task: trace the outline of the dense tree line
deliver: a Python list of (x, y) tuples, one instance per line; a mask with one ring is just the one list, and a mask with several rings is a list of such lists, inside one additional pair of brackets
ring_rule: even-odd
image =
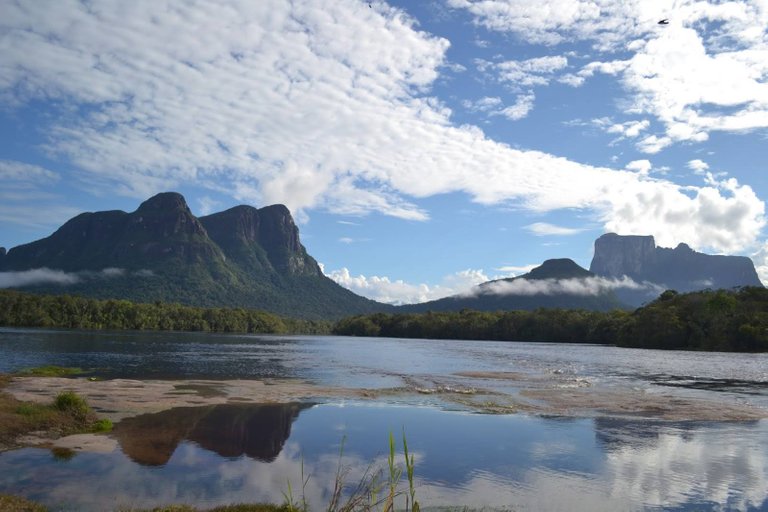
[(571, 342), (611, 344), (628, 347), (672, 349), (736, 351), (768, 351), (768, 289), (755, 287), (746, 287), (736, 291), (705, 291), (680, 294), (668, 290), (655, 301), (632, 312), (621, 311), (601, 312), (579, 310), (543, 309), (532, 311), (515, 311), (481, 312), (470, 310), (455, 312), (431, 312), (416, 314), (384, 314), (362, 315), (343, 319), (334, 326), (334, 333), (344, 335), (449, 339)]
[(206, 308), (186, 306), (174, 303), (157, 302), (151, 303), (136, 303), (125, 300), (102, 300), (63, 295), (39, 295), (0, 289), (0, 326), (97, 329), (162, 330), (216, 332), (267, 333), (283, 334), (288, 333), (322, 334), (330, 331), (330, 323), (326, 322), (286, 318), (262, 311), (238, 308)]

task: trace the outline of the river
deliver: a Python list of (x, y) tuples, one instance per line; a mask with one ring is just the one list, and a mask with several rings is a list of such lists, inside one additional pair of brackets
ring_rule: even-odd
[(203, 507), (236, 502), (281, 502), (290, 482), (294, 495), (301, 493), (302, 469), (309, 478), (303, 492), (314, 508), (322, 508), (331, 493), (339, 455), (351, 482), (371, 467), (385, 466), (390, 432), (399, 440), (404, 432), (416, 461), (416, 493), (422, 506), (533, 510), (768, 510), (768, 420), (768, 362), (767, 355), (649, 351), (600, 346), (529, 343), (348, 338), (324, 336), (258, 336), (181, 333), (97, 332), (0, 329), (0, 373), (49, 364), (79, 367), (98, 379), (191, 379), (220, 381), (230, 379), (300, 379), (317, 385), (371, 391), (370, 399), (341, 394), (276, 404), (229, 404), (173, 409), (123, 420), (112, 434), (113, 449), (62, 456), (42, 447), (0, 452), (0, 492), (22, 495), (65, 510), (105, 510), (186, 502)]

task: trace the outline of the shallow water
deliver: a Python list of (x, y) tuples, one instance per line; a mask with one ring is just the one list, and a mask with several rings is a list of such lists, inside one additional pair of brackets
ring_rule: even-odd
[[(768, 510), (768, 422), (667, 421), (596, 414), (580, 418), (475, 414), (426, 394), (407, 399), (382, 397), (373, 403), (338, 399), (282, 405), (230, 405), (180, 409), (133, 418), (117, 425), (109, 453), (77, 453), (73, 458), (54, 456), (50, 450), (29, 448), (0, 454), (0, 492), (22, 495), (70, 510), (99, 510), (178, 503), (206, 506), (243, 501), (281, 502), (289, 480), (295, 495), (300, 488), (302, 464), (310, 479), (305, 490), (307, 499), (319, 509), (328, 501), (343, 439), (343, 465), (349, 469), (348, 481), (353, 482), (372, 464), (384, 466), (389, 433), (406, 431), (409, 447), (416, 455), (417, 495), (423, 505), (487, 507), (522, 510)], [(596, 388), (643, 389), (647, 394), (672, 392), (694, 397), (768, 407), (768, 357), (761, 355), (646, 351), (584, 345), (315, 337), (272, 337), (170, 333), (104, 333), (0, 329), (0, 372), (48, 364), (83, 367), (98, 377), (163, 378), (304, 378), (321, 385), (367, 388), (401, 387), (404, 381), (478, 384), (504, 392), (519, 384), (514, 380), (476, 377), (509, 372), (532, 377), (549, 375), (562, 385), (585, 382)]]
[[(0, 492), (12, 492), (67, 509), (84, 511), (190, 502), (205, 506), (236, 502), (281, 502), (290, 480), (295, 497), (301, 490), (301, 470), (310, 477), (303, 494), (319, 510), (329, 499), (343, 441), (342, 466), (348, 470), (347, 481), (353, 485), (374, 461), (374, 468), (385, 468), (389, 433), (405, 430), (410, 451), (415, 454), (417, 497), (422, 505), (443, 507), (463, 505), (521, 510), (768, 510), (768, 426), (765, 422), (722, 424), (680, 423), (607, 419), (550, 419), (520, 415), (481, 415), (423, 407), (375, 406), (348, 403), (319, 405), (243, 406), (237, 410), (167, 411), (159, 429), (157, 416), (140, 418), (126, 432), (116, 431), (117, 445), (109, 454), (80, 453), (68, 460), (57, 459), (49, 450), (29, 448), (0, 454)], [(257, 436), (252, 429), (231, 426), (259, 425)]]
[[(643, 350), (591, 345), (446, 340), (415, 340), (321, 336), (267, 336), (184, 333), (106, 332), (0, 329), (0, 372), (51, 364), (84, 368), (92, 375), (108, 378), (234, 379), (301, 378), (323, 385), (363, 388), (378, 388), (402, 385), (402, 376), (421, 378), (453, 376), (463, 372), (516, 372), (525, 375), (557, 375), (585, 381), (592, 385), (620, 386), (648, 390), (685, 389), (695, 396), (710, 396), (714, 393), (736, 400), (768, 408), (768, 354), (741, 354)], [(490, 384), (502, 390), (511, 384), (496, 380)]]

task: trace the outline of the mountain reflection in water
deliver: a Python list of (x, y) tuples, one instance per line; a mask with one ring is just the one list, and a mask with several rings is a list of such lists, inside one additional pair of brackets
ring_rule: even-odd
[(115, 426), (113, 433), (124, 453), (134, 461), (142, 465), (159, 466), (167, 464), (181, 441), (190, 441), (223, 457), (232, 458), (243, 456), (270, 463), (278, 456), (290, 434), (292, 424), (298, 416), (300, 411), (311, 405), (292, 403), (288, 404), (228, 404), (211, 406), (175, 408), (157, 413), (142, 415), (125, 419)]
[(310, 476), (303, 492), (312, 510), (324, 510), (334, 489), (336, 472), (341, 462), (348, 482), (356, 483), (365, 473), (386, 467), (387, 441), (391, 431), (398, 439), (405, 428), (409, 449), (415, 457), (415, 488), (422, 507), (462, 507), (490, 510), (605, 511), (676, 510), (681, 511), (768, 510), (768, 422), (675, 422), (640, 419), (592, 418), (548, 418), (520, 415), (482, 415), (420, 407), (374, 406), (348, 403), (335, 405), (243, 406), (206, 407), (175, 411), (175, 415), (148, 415), (140, 423), (119, 425), (116, 434), (123, 449), (105, 453), (80, 453), (68, 460), (56, 460), (48, 450), (30, 448), (0, 453), (0, 493), (22, 494), (58, 510), (94, 511), (159, 507), (173, 503), (190, 503), (204, 509), (235, 502), (282, 502), (289, 481), (295, 487)]

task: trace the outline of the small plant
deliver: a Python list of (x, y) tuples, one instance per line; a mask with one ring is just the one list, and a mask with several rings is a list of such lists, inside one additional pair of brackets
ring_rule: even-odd
[[(420, 512), (420, 506), (418, 502), (415, 498), (414, 471), (415, 466), (414, 455), (409, 455), (405, 433), (403, 429), (403, 443), (407, 477), (409, 484), (409, 490), (411, 510), (414, 512)], [(406, 511), (409, 507), (408, 497), (406, 499)]]
[(90, 410), (90, 409), (85, 400), (73, 391), (64, 391), (57, 395), (54, 401), (54, 407), (60, 411), (65, 412), (80, 420), (84, 420), (87, 416)]
[[(381, 510), (383, 512), (394, 512), (396, 499), (405, 493), (398, 488), (404, 470), (396, 462), (396, 442), (391, 432), (389, 436), (388, 473), (388, 479), (385, 483), (382, 479), (384, 473), (381, 469), (374, 471), (372, 465), (368, 466), (356, 485), (351, 488), (344, 483), (349, 469), (344, 467), (342, 463), (345, 437), (342, 441), (333, 489), (327, 508), (327, 512), (369, 512)], [(420, 505), (416, 499), (414, 478), (415, 462), (414, 456), (408, 452), (407, 441), (403, 432), (403, 445), (405, 457), (405, 465), (409, 486), (409, 491), (406, 495), (406, 511), (415, 512), (420, 512)], [(308, 512), (309, 506), (303, 494), (310, 477), (304, 475), (304, 465), (302, 460), (302, 492), (301, 503), (294, 499), (292, 486), (289, 480), (287, 491), (283, 493), (285, 501), (283, 507), (289, 512)], [(379, 494), (385, 487), (388, 491), (382, 499)], [(344, 501), (343, 497), (345, 487), (350, 491)]]
[(94, 433), (104, 433), (112, 431), (113, 427), (113, 422), (105, 417), (94, 422), (92, 429)]

